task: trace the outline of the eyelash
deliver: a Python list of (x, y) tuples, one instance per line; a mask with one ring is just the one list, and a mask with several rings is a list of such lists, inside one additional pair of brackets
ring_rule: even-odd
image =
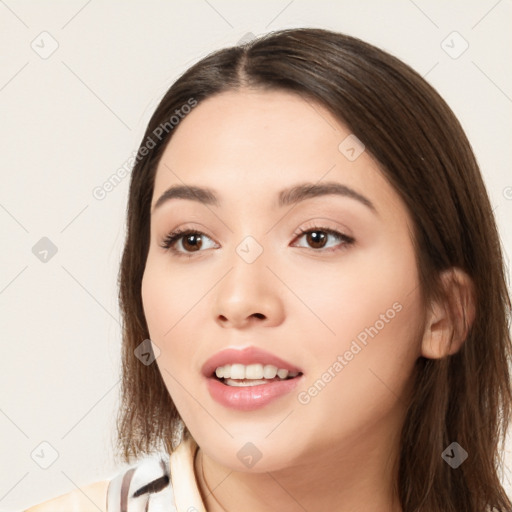
[[(337, 231), (329, 228), (319, 226), (305, 229), (299, 229), (293, 236), (297, 238), (313, 232), (324, 232), (337, 238), (344, 243), (339, 248), (330, 248), (325, 250), (312, 248), (308, 248), (315, 252), (333, 252), (345, 249), (354, 243), (355, 239)], [(162, 242), (161, 247), (172, 252), (177, 256), (190, 258), (194, 256), (194, 253), (186, 253), (179, 251), (173, 247), (175, 243), (185, 236), (191, 234), (209, 237), (200, 231), (188, 229), (177, 229), (167, 234)], [(203, 251), (195, 251), (198, 252), (205, 252)]]

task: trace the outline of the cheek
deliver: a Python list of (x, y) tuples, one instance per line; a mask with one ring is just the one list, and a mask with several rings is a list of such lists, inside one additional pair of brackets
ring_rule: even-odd
[(168, 392), (181, 414), (186, 413), (189, 400), (184, 390), (190, 387), (187, 383), (187, 373), (183, 369), (183, 361), (190, 359), (193, 348), (192, 344), (182, 339), (184, 327), (186, 323), (186, 311), (190, 309), (188, 297), (191, 293), (190, 287), (180, 286), (179, 280), (174, 277), (171, 282), (170, 274), (161, 263), (155, 264), (149, 255), (142, 282), (141, 291), (144, 312), (151, 340), (161, 350), (156, 362)]
[[(187, 312), (190, 312), (197, 301), (197, 289), (194, 293), (189, 280), (180, 280), (178, 275), (174, 272), (170, 272), (163, 261), (156, 261), (149, 256), (142, 281), (141, 292), (143, 308), (151, 340), (158, 346), (161, 352), (157, 360), (161, 370), (167, 369), (172, 375), (176, 370), (173, 365), (173, 361), (178, 361), (187, 356), (187, 352), (192, 348), (183, 332), (187, 322)], [(169, 376), (162, 370), (162, 375), (167, 382)]]
[(281, 270), (288, 273), (285, 280), (293, 285), (294, 292), (309, 311), (305, 316), (311, 329), (315, 328), (317, 335), (316, 343), (324, 341), (325, 346), (341, 349), (360, 334), (364, 340), (366, 329), (376, 325), (377, 330), (395, 335), (401, 332), (400, 338), (409, 338), (408, 334), (416, 333), (420, 316), (420, 309), (418, 301), (418, 278), (414, 253), (412, 246), (388, 243), (379, 245), (370, 250), (361, 250), (350, 252), (332, 264), (321, 262), (312, 262), (307, 271), (303, 269)]
[[(371, 251), (362, 251), (343, 261), (343, 265), (318, 267), (312, 280), (310, 271), (298, 287), (309, 308), (322, 322), (311, 316), (302, 332), (310, 331), (309, 353), (315, 355), (311, 360), (311, 371), (303, 387), (302, 403), (311, 403), (310, 411), (328, 410), (334, 435), (338, 427), (347, 421), (347, 411), (351, 411), (351, 418), (365, 417), (371, 423), (373, 416), (382, 417), (393, 407), (401, 393), (406, 391), (414, 364), (420, 353), (420, 336), (423, 317), (414, 251), (410, 243), (396, 243), (378, 247)], [(316, 326), (317, 337), (312, 337), (313, 325)]]
[(146, 264), (141, 287), (141, 293), (144, 312), (152, 340), (156, 342), (160, 341), (164, 346), (171, 342), (176, 332), (180, 330), (189, 319), (188, 315), (192, 314), (197, 316), (198, 306), (202, 297), (206, 294), (210, 285), (202, 279), (196, 279), (188, 272), (182, 272), (176, 267), (171, 268), (166, 259), (159, 256), (152, 256), (151, 251)]
[[(396, 401), (398, 396), (407, 386), (414, 364), (420, 353), (420, 336), (423, 317), (416, 263), (413, 249), (409, 242), (376, 247), (373, 251), (360, 252), (353, 258), (347, 258), (341, 266), (321, 269), (320, 265), (315, 275), (315, 287), (304, 284), (302, 293), (308, 298), (308, 305), (331, 331), (324, 329), (324, 333), (309, 350), (315, 354), (314, 367), (306, 383), (304, 401), (308, 402), (308, 396), (317, 403), (314, 407), (330, 409), (334, 423), (346, 421), (346, 410), (359, 411), (361, 417), (373, 410), (377, 416), (385, 413)], [(332, 408), (332, 403), (341, 405), (337, 408)]]
[(327, 291), (323, 303), (319, 298), (316, 303), (317, 312), (324, 322), (334, 331), (335, 335), (324, 329), (325, 334), (310, 345), (311, 367), (307, 380), (299, 391), (298, 398), (305, 420), (320, 423), (327, 443), (338, 441), (341, 432), (356, 437), (364, 434), (395, 411), (401, 409), (410, 386), (414, 364), (420, 353), (419, 334), (421, 325), (422, 311), (418, 289), (410, 286), (415, 279), (414, 271), (406, 280), (391, 272), (384, 273), (381, 267), (365, 273), (360, 273), (356, 276), (340, 276), (336, 285), (324, 286)]
[(156, 360), (166, 386), (176, 405), (180, 410), (184, 410), (191, 400), (185, 389), (191, 389), (193, 379), (198, 377), (195, 373), (196, 354), (198, 341), (204, 334), (204, 316), (207, 310), (208, 293), (219, 279), (214, 272), (209, 272), (203, 277), (204, 273), (181, 269), (176, 264), (171, 267), (165, 258), (152, 256), (150, 251), (143, 276), (141, 288), (142, 303), (150, 337), (160, 350), (160, 354)]

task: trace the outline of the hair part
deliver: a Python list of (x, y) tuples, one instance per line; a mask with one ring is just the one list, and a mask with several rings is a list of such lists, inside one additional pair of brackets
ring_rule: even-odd
[[(155, 130), (192, 99), (198, 103), (221, 92), (251, 89), (290, 92), (323, 106), (352, 131), (376, 161), (383, 174), (402, 199), (413, 220), (413, 239), (419, 274), (421, 296), (426, 307), (432, 300), (446, 297), (440, 273), (458, 267), (472, 278), (476, 312), (465, 342), (455, 354), (438, 359), (419, 358), (416, 363), (411, 397), (401, 435), (397, 491), (404, 512), (431, 510), (481, 512), (486, 506), (508, 511), (512, 507), (498, 476), (511, 411), (512, 397), (509, 364), (512, 352), (509, 328), (511, 306), (506, 284), (500, 241), (490, 203), (477, 162), (462, 127), (444, 100), (421, 76), (397, 58), (356, 38), (321, 29), (304, 28), (271, 32), (248, 43), (212, 52), (181, 75), (161, 100), (148, 125), (132, 172), (127, 211), (127, 233), (119, 274), (119, 300), (123, 321), (121, 402), (117, 420), (117, 450), (124, 462), (157, 449), (174, 450), (181, 430), (189, 437), (155, 363), (145, 367), (133, 354), (137, 346), (150, 336), (142, 307), (141, 286), (150, 239), (150, 208), (157, 165), (174, 130), (154, 142)], [(454, 470), (440, 456), (454, 440), (468, 452), (468, 459)], [(143, 155), (140, 150), (151, 139), (155, 146)]]

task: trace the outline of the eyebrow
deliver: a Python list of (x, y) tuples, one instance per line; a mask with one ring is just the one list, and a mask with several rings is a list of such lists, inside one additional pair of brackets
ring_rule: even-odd
[[(282, 208), (312, 198), (330, 195), (337, 195), (353, 199), (358, 201), (376, 213), (378, 213), (374, 205), (369, 199), (358, 192), (347, 186), (337, 182), (325, 182), (323, 183), (301, 183), (286, 189), (281, 190), (278, 194), (275, 206)], [(164, 192), (156, 202), (153, 208), (153, 212), (167, 202), (173, 199), (186, 199), (196, 201), (207, 205), (220, 206), (220, 202), (216, 191), (210, 188), (191, 185), (173, 185)]]

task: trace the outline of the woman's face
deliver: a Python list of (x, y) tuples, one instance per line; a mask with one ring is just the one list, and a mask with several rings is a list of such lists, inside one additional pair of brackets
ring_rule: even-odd
[[(161, 352), (156, 361), (172, 399), (193, 437), (209, 457), (228, 467), (246, 472), (275, 470), (322, 458), (356, 455), (396, 440), (402, 421), (414, 362), (419, 357), (423, 320), (410, 217), (394, 189), (386, 182), (375, 162), (348, 129), (322, 107), (288, 92), (225, 92), (201, 102), (179, 123), (157, 168), (151, 211), (151, 240), (142, 286), (143, 305), (151, 339)], [(207, 187), (216, 200), (175, 197), (155, 203), (171, 187)], [(194, 232), (176, 239), (168, 249), (162, 247), (168, 234), (178, 229)], [(271, 366), (299, 375), (283, 381)], [(221, 381), (213, 375), (217, 367), (220, 374), (232, 379)]]

